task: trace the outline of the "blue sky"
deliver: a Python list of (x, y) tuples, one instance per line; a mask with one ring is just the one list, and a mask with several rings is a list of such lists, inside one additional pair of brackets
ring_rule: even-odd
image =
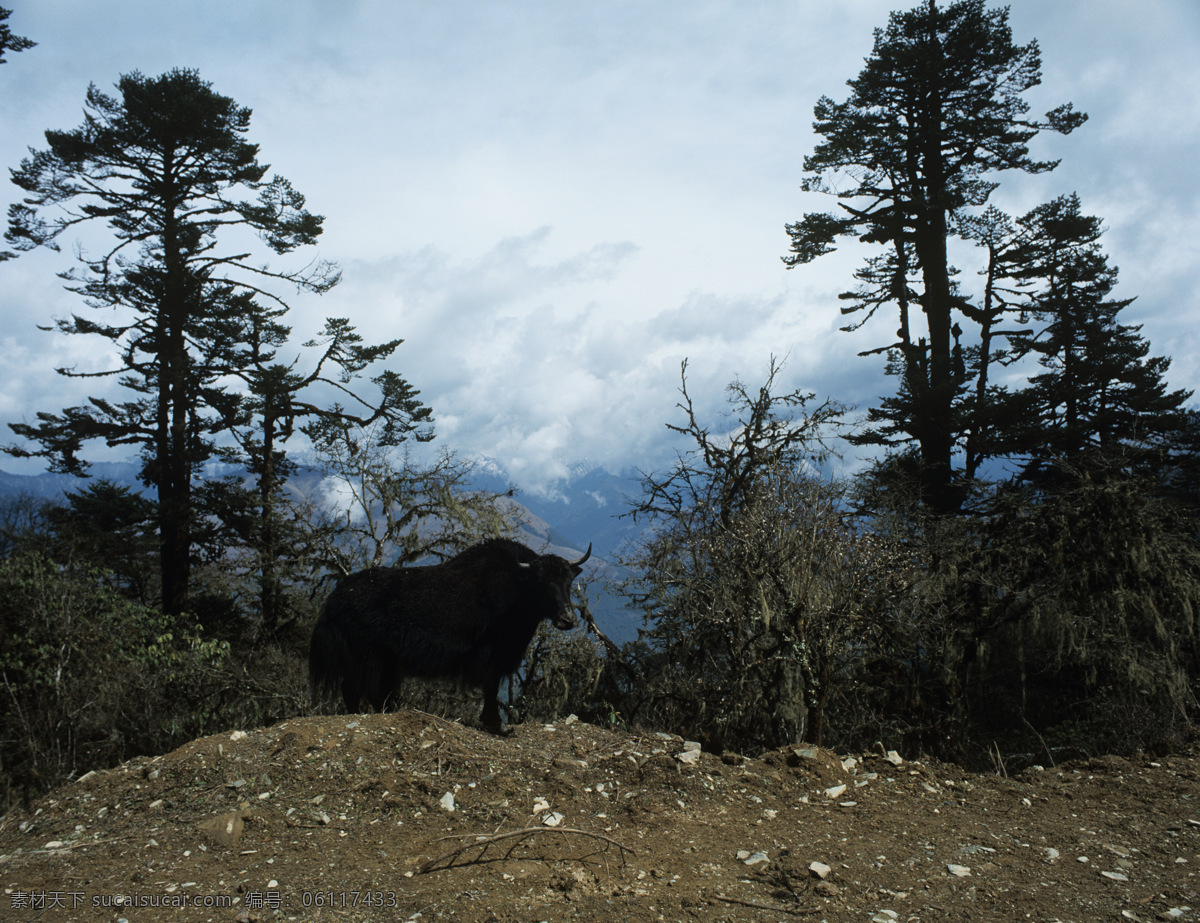
[[(300, 343), (332, 316), (349, 316), (369, 341), (405, 337), (392, 362), (434, 409), (441, 443), (461, 454), (495, 457), (525, 490), (548, 491), (579, 457), (611, 467), (660, 465), (678, 448), (663, 423), (676, 422), (680, 360), (689, 359), (689, 390), (704, 412), (717, 411), (732, 377), (758, 382), (772, 354), (788, 357), (783, 382), (865, 407), (890, 388), (880, 358), (855, 355), (886, 340), (896, 320), (889, 316), (855, 334), (840, 333), (837, 298), (865, 254), (851, 247), (803, 269), (784, 270), (785, 224), (832, 203), (800, 191), (803, 158), (813, 147), (812, 108), (822, 93), (843, 100), (889, 11), (909, 4), (871, 0), (764, 2), (346, 2), (225, 0), (6, 0), (13, 30), (40, 43), (0, 66), (0, 164), (14, 168), (47, 130), (76, 127), (89, 82), (108, 90), (121, 73), (194, 66), (218, 91), (255, 110), (250, 136), (274, 170), (289, 178), (327, 222), (318, 255), (341, 263), (345, 281), (326, 296), (296, 296), (288, 318)], [(1196, 324), (1200, 299), (1194, 277), (1200, 252), (1200, 7), (1193, 0), (1012, 0), (1011, 19), (1016, 41), (1039, 40), (1044, 84), (1030, 96), (1036, 113), (1070, 100), (1091, 119), (1070, 137), (1036, 141), (1035, 156), (1063, 158), (1057, 172), (1037, 177), (1007, 177), (993, 201), (1015, 214), (1074, 190), (1088, 213), (1105, 218), (1105, 246), (1121, 273), (1120, 297), (1138, 296), (1124, 320), (1142, 325), (1155, 353), (1172, 356), (1171, 386), (1200, 387)], [(92, 342), (37, 330), (55, 317), (88, 310), (55, 277), (73, 264), (69, 238), (61, 253), (34, 253), (0, 265), (0, 424), (80, 403), (105, 380), (66, 380), (53, 372), (60, 365), (100, 371), (111, 362)], [(0, 205), (17, 200), (19, 190), (7, 183)], [(0, 469), (33, 470), (3, 456)]]

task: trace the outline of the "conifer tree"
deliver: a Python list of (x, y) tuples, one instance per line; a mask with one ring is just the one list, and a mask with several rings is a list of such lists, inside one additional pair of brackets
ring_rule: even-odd
[[(121, 76), (115, 97), (89, 87), (83, 124), (75, 130), (46, 132), (47, 149), (33, 152), (12, 175), (27, 197), (9, 210), (8, 241), (23, 251), (41, 245), (56, 249), (63, 233), (90, 222), (106, 225), (113, 243), (94, 256), (81, 253), (81, 266), (61, 275), (102, 319), (78, 316), (56, 321), (58, 331), (107, 339), (117, 358), (110, 370), (86, 373), (60, 367), (60, 375), (115, 378), (131, 399), (90, 398), (87, 405), (37, 414), (38, 422), (14, 424), (11, 429), (32, 443), (4, 447), (10, 455), (46, 457), (55, 471), (86, 473), (83, 446), (93, 440), (141, 449), (143, 482), (156, 489), (164, 611), (177, 616), (185, 606), (197, 519), (195, 481), (203, 463), (219, 455), (222, 440), (265, 419), (254, 403), (269, 393), (254, 394), (254, 381), (234, 386), (275, 363), (275, 353), (291, 331), (279, 319), (289, 309), (280, 291), (326, 292), (340, 280), (336, 265), (317, 259), (298, 270), (271, 270), (245, 241), (249, 231), (278, 256), (317, 243), (324, 219), (306, 210), (304, 197), (282, 176), (271, 176), (258, 158), (258, 146), (246, 140), (252, 111), (215, 92), (194, 70), (176, 69), (153, 79), (136, 72)], [(388, 356), (399, 340), (376, 347), (348, 346), (365, 363)], [(393, 404), (397, 421), (409, 408)]]
[(837, 195), (841, 213), (813, 213), (787, 226), (792, 252), (783, 261), (793, 268), (832, 250), (838, 238), (851, 235), (885, 249), (857, 275), (863, 287), (844, 295), (843, 313), (860, 315), (848, 329), (859, 327), (883, 305), (895, 305), (900, 316), (896, 340), (865, 352), (893, 352), (902, 366), (900, 403), (883, 406), (880, 415), (891, 420), (895, 432), (881, 431), (877, 440), (914, 439), (919, 449), (923, 500), (938, 512), (954, 511), (960, 502), (952, 460), (961, 427), (954, 407), (965, 386), (959, 334), (963, 318), (979, 324), (980, 312), (957, 290), (947, 244), (967, 209), (985, 206), (1001, 171), (1016, 169), (1035, 174), (1053, 169), (1057, 162), (1032, 159), (1027, 145), (1042, 129), (1068, 133), (1086, 118), (1066, 104), (1033, 121), (1023, 94), (1041, 82), (1038, 43), (1013, 44), (1007, 9), (987, 10), (982, 0), (958, 0), (943, 10), (929, 0), (911, 11), (892, 13), (887, 29), (876, 30), (874, 49), (845, 103), (823, 97), (816, 106), (815, 130), (825, 138), (805, 160), (803, 189)]
[(1119, 274), (1099, 245), (1103, 229), (1099, 218), (1082, 214), (1079, 198), (1072, 193), (1037, 208), (1019, 220), (1019, 231), (1008, 255), (1014, 280), (1031, 287), (1024, 309), (1035, 329), (1012, 337), (1013, 359), (1035, 355), (1043, 371), (1031, 377), (1028, 388), (1008, 399), (1006, 454), (1027, 458), (1026, 475), (1032, 476), (1054, 458), (1079, 466), (1090, 453), (1167, 447), (1184, 428), (1183, 406), (1191, 391), (1168, 391), (1165, 378), (1170, 358), (1149, 356), (1150, 347), (1136, 326), (1119, 323), (1119, 315), (1134, 300), (1110, 298)]

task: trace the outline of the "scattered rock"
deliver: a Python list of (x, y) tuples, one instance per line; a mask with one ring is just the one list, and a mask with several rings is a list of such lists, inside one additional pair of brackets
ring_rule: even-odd
[(234, 848), (240, 840), (244, 829), (244, 811), (236, 811), (211, 818), (198, 825), (198, 829), (208, 837), (216, 845), (225, 848)]
[(836, 798), (846, 791), (848, 785), (841, 784), (826, 789), (824, 793), (831, 800)]
[(971, 875), (971, 868), (962, 865), (952, 864), (947, 864), (947, 871), (952, 875), (959, 877), (967, 877)]
[(822, 880), (826, 879), (831, 872), (831, 867), (818, 861), (814, 861), (809, 864), (808, 869), (811, 874), (815, 877)]
[(440, 807), (444, 810), (451, 813), (455, 811), (455, 800), (453, 792), (446, 792), (441, 798), (439, 802)]

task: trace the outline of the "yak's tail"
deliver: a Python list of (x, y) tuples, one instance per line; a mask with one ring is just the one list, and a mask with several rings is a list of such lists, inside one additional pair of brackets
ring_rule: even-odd
[(346, 712), (356, 712), (364, 697), (380, 711), (388, 693), (392, 691), (394, 667), (381, 638), (371, 631), (343, 613), (341, 618), (333, 617), (325, 610), (315, 624), (309, 652), (309, 692), (313, 704), (319, 703), (327, 694), (339, 694)]
[(309, 657), (309, 693), (311, 702), (316, 704), (329, 693), (338, 691), (346, 661), (344, 655), (345, 644), (336, 626), (322, 613), (316, 622), (310, 644)]

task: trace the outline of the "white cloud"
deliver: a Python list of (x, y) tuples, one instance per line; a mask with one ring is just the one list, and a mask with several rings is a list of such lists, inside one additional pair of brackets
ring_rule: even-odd
[[(17, 8), (9, 25), (41, 44), (0, 66), (0, 160), (13, 167), (46, 129), (77, 126), (88, 81), (107, 89), (123, 72), (195, 65), (216, 89), (255, 109), (251, 138), (327, 220), (319, 254), (342, 263), (346, 282), (324, 298), (298, 298), (290, 319), (300, 341), (319, 329), (325, 316), (349, 316), (370, 341), (404, 337), (393, 364), (434, 408), (442, 441), (451, 448), (500, 458), (528, 490), (547, 488), (581, 455), (611, 466), (665, 456), (676, 415), (679, 363), (688, 356), (690, 389), (699, 404), (715, 413), (731, 378), (759, 379), (771, 354), (788, 357), (789, 383), (860, 404), (888, 391), (880, 360), (854, 354), (886, 341), (896, 321), (883, 315), (854, 336), (839, 332), (838, 296), (863, 256), (852, 247), (802, 270), (784, 271), (785, 223), (833, 204), (799, 192), (803, 158), (812, 147), (812, 107), (822, 93), (841, 100), (895, 3), (885, 0), (840, 3), (788, 2), (523, 3), (293, 2), (190, 0), (45, 0)], [(1012, 0), (1015, 39), (1041, 43), (1045, 77), (1034, 107), (1073, 100), (1092, 120), (1069, 138), (1038, 140), (1035, 155), (1064, 159), (1049, 177), (1005, 177), (1001, 203), (1018, 211), (1074, 189), (1110, 229), (1105, 241), (1155, 353), (1174, 353), (1173, 386), (1200, 384), (1193, 320), (1200, 306), (1192, 279), (1200, 236), (1196, 150), (1200, 70), (1192, 39), (1200, 25), (1196, 6), (1169, 0)], [(55, 365), (103, 362), (82, 339), (38, 332), (33, 325), (86, 308), (52, 276), (70, 265), (69, 249), (0, 265), (0, 306), (8, 339), (0, 363), (0, 417), (12, 421), (79, 402), (89, 392), (54, 375)]]

